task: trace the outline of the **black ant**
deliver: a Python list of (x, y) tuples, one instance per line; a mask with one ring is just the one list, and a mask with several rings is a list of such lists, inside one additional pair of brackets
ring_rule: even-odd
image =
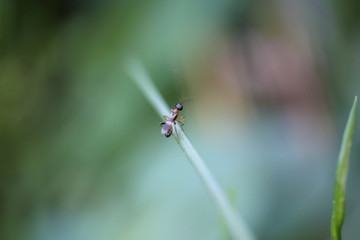
[(185, 119), (185, 117), (179, 115), (179, 112), (183, 110), (183, 105), (179, 103), (178, 102), (175, 106), (175, 109), (171, 109), (171, 116), (163, 115), (163, 116), (166, 121), (160, 123), (160, 126), (162, 126), (161, 133), (165, 135), (166, 137), (170, 137), (171, 136), (173, 131), (172, 128), (172, 124), (173, 122), (176, 126), (176, 123), (178, 123), (182, 126), (185, 124), (181, 121), (177, 120), (178, 117), (182, 119)]

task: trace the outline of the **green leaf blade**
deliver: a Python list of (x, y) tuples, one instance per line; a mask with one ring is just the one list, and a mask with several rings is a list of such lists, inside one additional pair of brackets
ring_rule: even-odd
[(346, 178), (347, 180), (349, 161), (350, 157), (351, 147), (356, 125), (357, 111), (358, 107), (357, 96), (356, 96), (348, 118), (348, 120), (344, 132), (341, 145), (340, 153), (339, 153), (334, 192), (333, 209), (332, 213), (331, 226), (331, 235), (333, 240), (341, 240), (341, 231), (344, 220), (345, 214), (346, 187)]

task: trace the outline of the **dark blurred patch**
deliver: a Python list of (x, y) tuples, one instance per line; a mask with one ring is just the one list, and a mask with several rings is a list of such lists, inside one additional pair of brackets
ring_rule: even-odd
[(334, 9), (337, 14), (339, 18), (339, 21), (341, 25), (341, 28), (340, 28), (347, 38), (350, 38), (355, 36), (359, 32), (360, 16), (360, 1), (346, 0), (333, 0), (334, 4)]
[(13, 1), (8, 1), (3, 3), (3, 10), (1, 16), (3, 22), (1, 31), (2, 31), (0, 38), (0, 52), (3, 57), (3, 53), (16, 54), (24, 60), (27, 58), (29, 62), (44, 45), (63, 25), (73, 18), (89, 12), (100, 4), (100, 1), (66, 0), (55, 0), (51, 1), (41, 0), (28, 1), (24, 0), (17, 0)]

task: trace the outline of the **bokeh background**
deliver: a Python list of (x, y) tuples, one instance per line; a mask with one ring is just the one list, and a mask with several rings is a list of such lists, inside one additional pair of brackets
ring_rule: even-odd
[[(220, 183), (233, 200), (239, 214), (243, 217), (259, 239), (328, 239), (335, 168), (343, 129), (354, 97), (360, 93), (360, 2), (347, 0), (318, 1), (274, 0), (176, 0), (172, 1), (70, 0), (1, 0), (0, 8), (0, 239), (8, 240), (27, 239), (45, 240), (146, 239), (198, 240), (229, 239), (221, 218), (199, 178), (173, 139), (160, 135), (159, 116), (126, 73), (125, 61), (131, 55), (140, 59), (169, 105), (173, 106), (180, 98), (185, 100), (183, 114), (187, 117), (184, 129)], [(360, 198), (358, 184), (360, 177), (360, 128), (357, 127), (349, 170), (347, 212), (343, 230), (344, 239), (360, 239)]]

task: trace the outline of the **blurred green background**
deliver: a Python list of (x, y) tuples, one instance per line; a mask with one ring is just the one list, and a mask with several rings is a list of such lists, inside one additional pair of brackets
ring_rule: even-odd
[[(220, 183), (236, 202), (236, 207), (259, 239), (329, 239), (332, 197), (336, 163), (342, 132), (354, 96), (360, 93), (360, 1), (212, 0), (136, 1), (100, 0), (0, 0), (0, 239), (72, 240), (113, 239), (175, 239), (228, 239), (228, 235), (213, 203), (195, 172), (173, 139), (166, 139), (160, 133), (160, 119), (126, 72), (124, 63), (131, 54), (141, 60), (170, 106), (181, 99), (191, 99), (184, 103), (183, 115), (187, 117), (184, 129)], [(357, 184), (360, 180), (360, 135), (357, 127), (350, 164), (347, 209), (343, 232), (344, 239), (360, 239), (360, 196)]]

